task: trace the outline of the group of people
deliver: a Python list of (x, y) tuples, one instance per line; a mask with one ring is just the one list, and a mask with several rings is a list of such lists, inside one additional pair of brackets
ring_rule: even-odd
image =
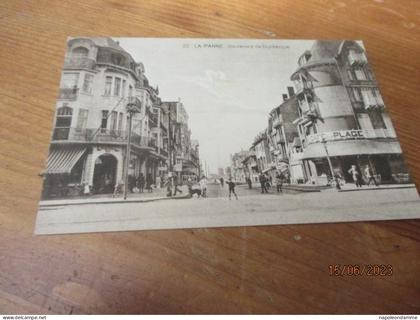
[(143, 193), (145, 189), (149, 192), (149, 193), (153, 191), (153, 186), (154, 182), (153, 177), (151, 173), (148, 173), (146, 177), (145, 177), (143, 173), (141, 172), (137, 178), (135, 176), (131, 175), (128, 176), (128, 188), (131, 194), (136, 192), (139, 193)]
[[(348, 172), (352, 177), (356, 187), (361, 188), (363, 183), (363, 180), (362, 175), (356, 165), (352, 165)], [(364, 175), (366, 179), (366, 185), (370, 186), (372, 182), (375, 186), (378, 186), (378, 183), (373, 172), (372, 168), (368, 165), (367, 165), (364, 170)]]
[[(269, 188), (270, 190), (273, 185), (273, 179), (271, 175), (268, 175), (264, 173), (260, 173), (259, 177), (259, 181), (261, 188), (261, 193), (269, 193), (268, 190)], [(286, 180), (286, 176), (281, 172), (277, 171), (274, 180), (275, 185), (278, 193), (284, 191), (282, 190), (283, 184)]]

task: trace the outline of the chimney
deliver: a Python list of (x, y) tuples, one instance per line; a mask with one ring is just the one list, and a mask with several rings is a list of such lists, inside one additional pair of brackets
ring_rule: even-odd
[(290, 86), (288, 87), (287, 88), (289, 96), (289, 97), (293, 97), (295, 95), (294, 90), (294, 88)]
[(282, 94), (283, 100), (283, 101), (287, 101), (288, 97), (288, 95), (286, 94)]

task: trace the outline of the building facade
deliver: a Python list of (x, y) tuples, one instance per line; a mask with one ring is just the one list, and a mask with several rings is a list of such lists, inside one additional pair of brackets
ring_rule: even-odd
[(315, 41), (310, 51), (306, 51), (298, 60), (298, 68), (291, 77), (295, 85), (298, 106), (299, 118), (295, 121), (302, 144), (303, 152), (301, 156), (308, 181), (313, 184), (326, 184), (329, 176), (339, 175), (347, 182), (352, 182), (352, 176), (348, 171), (352, 165), (356, 165), (362, 174), (367, 166), (371, 167), (377, 179), (383, 183), (391, 183), (408, 182), (410, 178), (402, 157), (402, 152), (389, 116), (386, 109), (375, 79), (366, 58), (363, 47), (354, 41)]
[(131, 151), (127, 173), (132, 185), (141, 173), (148, 181), (155, 183), (157, 177), (165, 174), (168, 170), (170, 117), (166, 114), (159, 97), (158, 89), (151, 86), (145, 74), (144, 66), (136, 61), (115, 41), (110, 38), (73, 38), (68, 41), (57, 103), (51, 145), (46, 169), (43, 173), (44, 181), (44, 191), (43, 198), (62, 197), (80, 195), (84, 185), (89, 185), (92, 194), (112, 193), (116, 184), (123, 182), (129, 125), (128, 105), (137, 107), (131, 121)]
[(238, 152), (231, 155), (231, 164), (232, 178), (235, 182), (242, 183), (246, 182), (247, 172), (245, 166), (243, 162), (248, 156), (250, 151), (242, 150)]

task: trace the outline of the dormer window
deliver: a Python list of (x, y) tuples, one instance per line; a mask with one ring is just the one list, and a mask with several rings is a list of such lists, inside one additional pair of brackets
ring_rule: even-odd
[(124, 57), (118, 54), (112, 54), (111, 56), (111, 60), (113, 64), (120, 65), (121, 67), (124, 63)]
[(72, 57), (77, 58), (87, 58), (89, 53), (89, 50), (87, 48), (83, 47), (77, 47), (72, 50)]

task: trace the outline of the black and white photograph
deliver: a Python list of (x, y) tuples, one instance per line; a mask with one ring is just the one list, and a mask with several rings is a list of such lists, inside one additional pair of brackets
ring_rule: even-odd
[(194, 228), (407, 219), (420, 218), (419, 196), (407, 166), (393, 125), (362, 41), (354, 40), (295, 40), (68, 37), (52, 126), (51, 142), (44, 169), (41, 173), (43, 188), (34, 232), (39, 235), (73, 233)]

